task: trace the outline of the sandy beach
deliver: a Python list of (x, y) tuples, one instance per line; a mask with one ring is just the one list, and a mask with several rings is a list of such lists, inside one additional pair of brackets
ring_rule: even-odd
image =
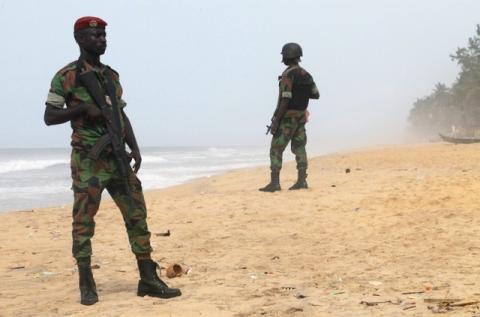
[[(136, 297), (138, 277), (135, 259), (130, 252), (120, 213), (111, 201), (105, 199), (96, 218), (96, 234), (93, 240), (95, 275), (101, 301), (90, 308), (79, 304), (78, 279), (75, 262), (71, 256), (71, 211), (69, 206), (0, 214), (0, 316), (341, 316), (429, 316), (446, 306), (443, 302), (453, 300), (466, 306), (452, 305), (444, 316), (480, 316), (479, 306), (468, 302), (480, 300), (480, 229), (479, 204), (480, 182), (480, 145), (456, 145), (436, 143), (363, 150), (317, 157), (310, 161), (309, 190), (293, 192), (286, 190), (296, 179), (295, 164), (287, 163), (281, 177), (283, 191), (272, 194), (256, 191), (268, 180), (268, 167), (262, 167), (229, 172), (219, 176), (199, 179), (184, 185), (146, 193), (154, 251), (153, 258), (163, 266), (173, 263), (181, 263), (192, 268), (190, 275), (165, 280), (172, 286), (181, 288), (184, 296), (170, 300)], [(157, 235), (168, 230), (172, 233), (169, 237)]]

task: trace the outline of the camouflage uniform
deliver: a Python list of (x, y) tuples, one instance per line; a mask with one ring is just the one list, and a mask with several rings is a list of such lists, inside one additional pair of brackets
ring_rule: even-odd
[(280, 171), (282, 164), (282, 160), (283, 152), (291, 140), (291, 149), (295, 156), (298, 171), (299, 170), (306, 170), (308, 166), (306, 148), (307, 138), (305, 126), (307, 121), (306, 110), (308, 106), (308, 97), (319, 92), (311, 75), (298, 65), (287, 67), (279, 78), (279, 94), (281, 98), (286, 98), (290, 99), (287, 111), (281, 120), (280, 124), (277, 131), (273, 137), (271, 142), (270, 153), (271, 171)]
[[(72, 249), (73, 255), (77, 260), (90, 257), (92, 250), (90, 241), (94, 234), (95, 225), (94, 217), (98, 210), (103, 189), (107, 189), (122, 213), (132, 251), (138, 258), (149, 258), (152, 250), (150, 243), (150, 235), (146, 221), (147, 213), (140, 181), (129, 167), (128, 183), (130, 187), (129, 194), (125, 187), (125, 180), (121, 176), (117, 162), (110, 145), (101, 153), (98, 160), (93, 160), (87, 157), (89, 151), (100, 137), (107, 133), (107, 127), (103, 119), (91, 119), (85, 115), (71, 121), (72, 132), (71, 141), (72, 148), (71, 161), (72, 188), (74, 193), (73, 218), (72, 228), (73, 245)], [(60, 108), (67, 107), (75, 107), (82, 103), (94, 103), (86, 88), (78, 84), (77, 75), (77, 62), (72, 62), (58, 72), (53, 78), (46, 105)], [(122, 109), (127, 105), (122, 98), (122, 89), (117, 72), (113, 71), (118, 106)], [(101, 82), (105, 81), (104, 72), (107, 66), (97, 69), (84, 62), (86, 70), (94, 70)], [(124, 136), (124, 119), (121, 112), (121, 124)]]

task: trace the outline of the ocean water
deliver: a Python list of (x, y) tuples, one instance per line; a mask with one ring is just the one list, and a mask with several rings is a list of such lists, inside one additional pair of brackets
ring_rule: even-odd
[[(43, 207), (71, 204), (73, 200), (73, 194), (71, 190), (70, 163), (70, 149), (0, 149), (0, 212), (19, 210), (26, 210)], [(142, 164), (139, 174), (144, 190), (162, 188), (184, 183), (195, 178), (215, 175), (229, 170), (268, 164), (268, 148), (250, 147), (177, 147), (173, 148), (161, 147), (147, 147), (142, 149)], [(106, 190), (102, 197), (108, 197)]]

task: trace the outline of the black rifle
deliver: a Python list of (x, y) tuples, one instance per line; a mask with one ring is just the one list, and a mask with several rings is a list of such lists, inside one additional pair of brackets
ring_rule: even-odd
[[(125, 144), (122, 135), (122, 131), (120, 119), (120, 110), (117, 103), (116, 89), (113, 80), (112, 70), (107, 67), (104, 72), (106, 81), (105, 86), (101, 86), (99, 79), (95, 71), (85, 71), (78, 74), (79, 81), (86, 89), (97, 105), (101, 110), (106, 123), (108, 133), (100, 138), (88, 153), (87, 157), (96, 161), (103, 149), (110, 143), (112, 147), (113, 153), (117, 160), (120, 173), (125, 182), (125, 191), (130, 194), (130, 186), (128, 180), (130, 166), (129, 163), (130, 160), (125, 150)], [(82, 67), (77, 69), (81, 71)], [(106, 89), (107, 95), (104, 92)]]
[(265, 126), (267, 127), (266, 135), (268, 135), (271, 130), (274, 120), (275, 121), (277, 113), (278, 108), (277, 108), (274, 113), (271, 119), (271, 121), (270, 125)]
[(271, 119), (271, 124), (266, 126), (267, 128), (266, 135), (268, 135), (271, 130), (273, 123), (276, 119), (278, 112), (281, 99), (281, 96), (279, 92), (279, 96), (278, 96), (276, 108), (273, 115)]

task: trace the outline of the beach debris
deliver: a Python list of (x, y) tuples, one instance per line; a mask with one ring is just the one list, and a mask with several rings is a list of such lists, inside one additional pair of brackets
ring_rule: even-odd
[(433, 284), (429, 283), (424, 283), (423, 286), (425, 290), (426, 291), (430, 291), (434, 289), (434, 288)]
[(374, 293), (373, 297), (369, 297), (361, 301), (360, 304), (363, 304), (367, 306), (375, 306), (380, 304), (384, 304), (386, 303), (395, 305), (399, 305), (403, 302), (398, 298), (384, 297), (380, 297), (380, 295)]
[(44, 271), (41, 273), (41, 277), (42, 276), (46, 277), (51, 276), (58, 274), (54, 272)]
[(287, 285), (289, 286), (282, 286), (281, 289), (284, 290), (295, 290), (296, 288), (295, 286), (291, 286)]
[(336, 185), (334, 184), (332, 184), (331, 187), (336, 187)]
[(371, 285), (375, 286), (379, 286), (383, 284), (382, 282), (378, 281), (369, 281), (368, 283)]
[(433, 313), (441, 314), (439, 313), (446, 313), (450, 310), (452, 310), (447, 306), (430, 306), (432, 305), (426, 307)]
[(257, 277), (256, 273), (250, 273), (249, 276), (252, 280), (256, 280), (257, 278)]
[(183, 266), (177, 263), (175, 263), (168, 266), (167, 265), (166, 271), (166, 275), (168, 278), (172, 278), (179, 277), (183, 275), (187, 275), (190, 274), (191, 270), (191, 268), (187, 266), (183, 265)]
[(96, 264), (92, 265), (91, 264), (91, 269), (100, 269), (100, 265)]
[(414, 301), (403, 301), (400, 303), (400, 307), (403, 309), (401, 310), (408, 310), (416, 307), (416, 302)]
[(13, 267), (9, 267), (10, 270), (14, 270), (25, 269), (25, 266), (17, 266)]
[(404, 295), (408, 295), (419, 294), (425, 293), (425, 291), (421, 290), (417, 291), (409, 291), (403, 292), (400, 294)]
[(343, 291), (333, 291), (329, 293), (331, 294), (330, 295), (334, 296), (346, 293)]
[(424, 301), (426, 303), (446, 304), (453, 304), (453, 303), (462, 301), (464, 299), (446, 298), (425, 298)]
[(155, 233), (155, 236), (162, 236), (167, 237), (171, 235), (170, 230), (165, 231), (167, 232), (159, 233)]
[(358, 212), (360, 209), (361, 208), (357, 207), (353, 210), (356, 212)]
[(346, 168), (345, 170), (345, 174), (346, 172), (347, 174), (351, 172), (350, 168)]
[(397, 304), (389, 300), (363, 300), (359, 303), (362, 304), (363, 304), (367, 306), (375, 306), (381, 304), (388, 303), (393, 304)]
[(301, 292), (299, 292), (295, 294), (295, 297), (298, 299), (303, 299), (308, 297)]
[(456, 307), (463, 307), (471, 305), (476, 305), (480, 303), (480, 301), (476, 300), (451, 299), (443, 298), (445, 299), (436, 299), (432, 298), (428, 299), (423, 300), (428, 303), (432, 303), (436, 305), (430, 305), (426, 307), (434, 313), (445, 313), (452, 310)]
[(472, 301), (466, 301), (462, 300), (461, 302), (458, 302), (454, 303), (448, 305), (451, 307), (463, 307), (471, 305), (475, 305), (479, 303), (480, 303), (480, 301), (476, 300)]
[(288, 314), (292, 314), (298, 312), (303, 312), (303, 308), (293, 307), (290, 308), (285, 311)]
[(273, 260), (278, 260), (281, 258), (278, 256), (274, 256), (270, 259)]
[(476, 301), (464, 301), (452, 303), (446, 303), (444, 302), (440, 303), (436, 303), (436, 305), (430, 305), (426, 307), (434, 313), (447, 313), (448, 311), (452, 311), (456, 307), (463, 307), (471, 305), (477, 305), (480, 301), (474, 300)]
[[(435, 305), (429, 305), (426, 307), (434, 313), (445, 313), (451, 310), (455, 307), (456, 303), (462, 301), (462, 299), (448, 298), (425, 298), (424, 301), (426, 303), (430, 303)], [(475, 304), (479, 302), (477, 301), (473, 302), (466, 302), (467, 306), (469, 304)]]

